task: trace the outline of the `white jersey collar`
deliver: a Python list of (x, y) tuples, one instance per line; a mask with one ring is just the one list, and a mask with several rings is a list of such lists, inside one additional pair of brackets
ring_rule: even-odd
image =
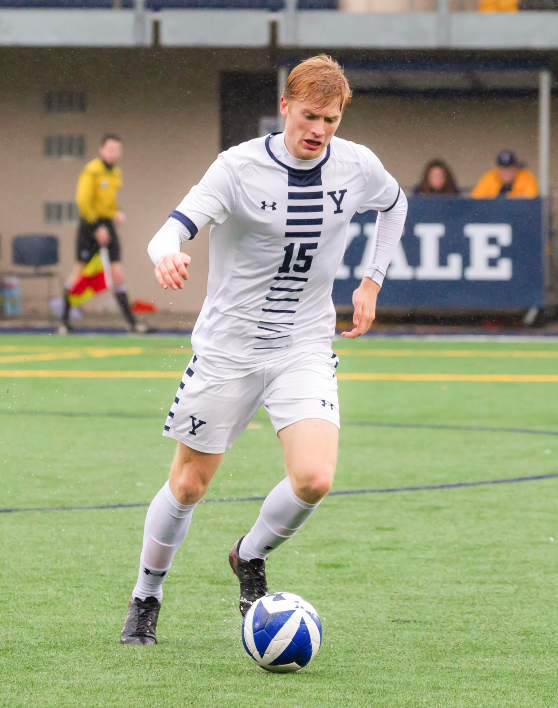
[(304, 160), (298, 159), (291, 155), (286, 146), (284, 140), (284, 133), (272, 133), (266, 139), (266, 148), (268, 153), (272, 159), (287, 170), (306, 171), (312, 171), (320, 168), (326, 163), (330, 156), (330, 146), (329, 143), (324, 154), (318, 158), (311, 160)]

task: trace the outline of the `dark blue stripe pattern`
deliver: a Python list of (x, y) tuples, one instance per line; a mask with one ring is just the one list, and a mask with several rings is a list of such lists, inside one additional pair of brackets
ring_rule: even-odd
[(305, 226), (322, 225), (324, 220), (320, 218), (312, 219), (306, 219), (300, 218), (302, 219), (287, 219), (287, 226)]
[(176, 210), (173, 210), (168, 216), (177, 220), (181, 223), (187, 228), (191, 235), (191, 240), (195, 237), (198, 231), (198, 229), (194, 223), (187, 216)]
[[(286, 218), (286, 227), (297, 227), (296, 231), (285, 231), (285, 238), (292, 240), (284, 249), (285, 254), (283, 263), (273, 281), (265, 303), (276, 303), (275, 307), (262, 307), (262, 312), (272, 314), (296, 314), (296, 309), (274, 309), (278, 307), (289, 307), (288, 303), (293, 303), (292, 307), (301, 300), (297, 297), (272, 297), (281, 293), (301, 293), (305, 290), (302, 284), (308, 282), (308, 278), (289, 275), (280, 275), (280, 273), (288, 274), (300, 253), (305, 253), (308, 246), (299, 242), (292, 243), (293, 239), (319, 239), (322, 231), (314, 229), (323, 227), (324, 193), (321, 189), (310, 191), (308, 188), (322, 186), (321, 170), (330, 157), (330, 146), (327, 147), (324, 159), (315, 167), (309, 170), (294, 169), (280, 162), (271, 151), (270, 140), (272, 136), (268, 136), (265, 142), (267, 152), (273, 161), (286, 170), (288, 177), (287, 181), (288, 187), (298, 187), (298, 190), (287, 190), (287, 214), (300, 214), (302, 218)], [(256, 340), (260, 340), (254, 349), (277, 349), (284, 348), (290, 344), (287, 336), (273, 337), (255, 336)], [(302, 287), (288, 288), (277, 287), (277, 281), (294, 281)], [(293, 323), (267, 322), (260, 322), (259, 330), (270, 329), (260, 325), (293, 325)], [(282, 347), (279, 339), (288, 339)], [(313, 218), (305, 218), (305, 214), (317, 216)], [(314, 230), (304, 230), (304, 227), (313, 227)], [(262, 340), (266, 340), (269, 344), (265, 347)], [(269, 330), (277, 334), (282, 330)], [(318, 244), (310, 244), (313, 250)], [(275, 342), (278, 346), (268, 346)], [(317, 203), (309, 204), (310, 199)], [(299, 266), (294, 266), (297, 271)]]
[(399, 199), (400, 191), (401, 193), (401, 189), (399, 186), (398, 191), (398, 192), (395, 200), (391, 206), (386, 209), (381, 211), (381, 213), (385, 213), (390, 211), (394, 208), (397, 203)]
[(323, 205), (288, 205), (287, 211), (291, 213), (298, 213), (319, 212), (323, 212)]

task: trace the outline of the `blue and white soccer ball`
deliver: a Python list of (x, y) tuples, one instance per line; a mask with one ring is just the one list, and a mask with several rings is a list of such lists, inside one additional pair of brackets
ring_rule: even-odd
[(312, 605), (297, 595), (290, 593), (276, 593), (266, 595), (255, 602), (245, 616), (242, 628), (243, 644), (250, 657), (263, 669), (274, 672), (294, 672), (307, 665), (315, 656), (320, 648), (322, 637), (322, 629), (319, 617)]

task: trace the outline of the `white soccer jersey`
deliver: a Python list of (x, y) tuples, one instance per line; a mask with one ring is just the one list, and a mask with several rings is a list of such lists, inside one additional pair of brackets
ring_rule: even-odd
[[(204, 176), (170, 215), (169, 231), (181, 234), (180, 241), (192, 238), (206, 223), (211, 223), (207, 296), (193, 332), (192, 343), (196, 354), (210, 356), (224, 366), (243, 367), (282, 356), (295, 348), (328, 349), (335, 330), (335, 313), (331, 296), (335, 275), (344, 255), (348, 225), (355, 213), (370, 210), (388, 211), (398, 202), (400, 191), (397, 183), (367, 147), (334, 137), (322, 157), (311, 161), (296, 160), (287, 152), (282, 133), (246, 142), (221, 154)], [(367, 275), (381, 284), (402, 229), (402, 223), (393, 244), (377, 243)], [(167, 253), (179, 250), (179, 243), (170, 248), (165, 226), (153, 239), (148, 250), (154, 262)]]

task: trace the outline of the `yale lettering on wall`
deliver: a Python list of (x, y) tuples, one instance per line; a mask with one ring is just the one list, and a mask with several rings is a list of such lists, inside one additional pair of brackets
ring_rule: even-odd
[[(513, 270), (512, 259), (500, 256), (502, 248), (512, 245), (512, 228), (510, 224), (467, 224), (464, 228), (464, 235), (469, 241), (469, 265), (464, 268), (463, 255), (459, 253), (451, 253), (446, 256), (444, 264), (440, 260), (440, 241), (445, 235), (445, 225), (441, 223), (416, 223), (413, 230), (415, 236), (420, 240), (420, 263), (415, 267), (410, 266), (405, 252), (404, 241), (399, 242), (386, 276), (390, 280), (459, 280), (463, 278), (467, 280), (511, 280)], [(348, 248), (355, 237), (363, 235), (368, 239), (360, 264), (354, 268), (354, 278), (362, 279), (375, 247), (375, 221), (362, 224), (353, 222), (349, 226), (347, 240)], [(337, 270), (336, 279), (348, 279), (351, 275), (349, 266), (344, 263)]]
[[(408, 214), (403, 237), (394, 254), (383, 285), (380, 301), (381, 307), (505, 308), (519, 308), (545, 305), (544, 206), (540, 199), (504, 199), (482, 200), (448, 197), (410, 197)], [(370, 211), (363, 214), (355, 214), (347, 232), (347, 247), (343, 261), (337, 272), (333, 290), (334, 303), (351, 305), (353, 292), (364, 275), (376, 248), (376, 212)]]

